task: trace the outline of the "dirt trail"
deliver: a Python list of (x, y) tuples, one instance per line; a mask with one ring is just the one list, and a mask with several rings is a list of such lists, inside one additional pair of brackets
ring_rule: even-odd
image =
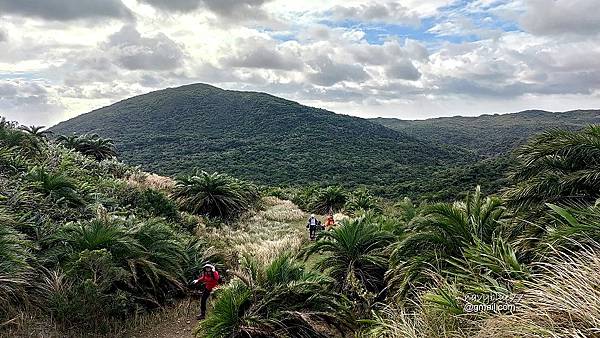
[[(253, 216), (240, 222), (231, 228), (225, 227), (221, 229), (203, 229), (209, 233), (204, 235), (210, 237), (227, 236), (236, 251), (250, 253), (257, 258), (267, 260), (279, 251), (300, 246), (303, 238), (307, 235), (304, 226), (305, 218), (308, 216), (295, 205), (289, 201), (285, 201), (274, 198), (264, 198), (265, 209), (258, 212)], [(174, 307), (140, 320), (141, 324), (124, 334), (123, 337), (147, 338), (170, 338), (183, 337), (187, 338), (194, 337), (194, 332), (198, 324), (196, 317), (199, 306), (199, 300), (191, 301), (185, 300)]]
[(181, 337), (190, 338), (195, 337), (194, 332), (198, 323), (196, 317), (199, 307), (199, 303), (196, 299), (195, 301), (184, 300), (176, 306), (151, 316), (142, 320), (142, 323), (138, 324), (136, 328), (130, 330), (123, 334), (123, 337), (140, 338), (177, 338)]

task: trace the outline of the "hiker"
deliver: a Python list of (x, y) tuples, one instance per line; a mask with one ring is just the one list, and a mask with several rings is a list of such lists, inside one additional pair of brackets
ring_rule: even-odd
[(202, 269), (202, 273), (197, 279), (192, 282), (194, 285), (198, 283), (203, 283), (205, 287), (203, 293), (202, 293), (200, 314), (196, 318), (200, 320), (205, 319), (207, 301), (213, 290), (220, 282), (220, 277), (214, 266), (210, 264), (205, 264)]
[(325, 230), (329, 231), (330, 230), (335, 226), (335, 222), (333, 214), (333, 211), (330, 210), (327, 217), (325, 221)]
[(309, 236), (310, 240), (315, 240), (316, 231), (318, 226), (320, 225), (320, 222), (313, 213), (308, 220), (306, 227), (307, 228), (309, 229)]

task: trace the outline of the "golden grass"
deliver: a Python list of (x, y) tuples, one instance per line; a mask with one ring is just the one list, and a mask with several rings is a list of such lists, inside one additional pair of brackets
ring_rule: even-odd
[(200, 224), (198, 231), (200, 236), (205, 237), (214, 242), (225, 241), (228, 247), (236, 256), (249, 255), (256, 257), (259, 261), (267, 263), (283, 251), (295, 251), (299, 249), (307, 236), (304, 224), (307, 215), (291, 202), (282, 200), (272, 197), (263, 198), (264, 210), (255, 211), (247, 215), (237, 223), (216, 228)]
[(169, 177), (161, 176), (140, 171), (135, 173), (128, 177), (127, 184), (134, 187), (143, 188), (151, 188), (167, 192), (171, 191), (175, 185), (175, 181)]
[(517, 305), (515, 314), (497, 316), (486, 321), (477, 337), (497, 337), (501, 338), (518, 337), (526, 338), (535, 337), (569, 338), (582, 337), (600, 337), (600, 244), (596, 243), (591, 246), (586, 247), (574, 252), (568, 251), (558, 253), (547, 262), (536, 264), (536, 268), (540, 272), (535, 275), (533, 281), (525, 283), (526, 288), (521, 302)]

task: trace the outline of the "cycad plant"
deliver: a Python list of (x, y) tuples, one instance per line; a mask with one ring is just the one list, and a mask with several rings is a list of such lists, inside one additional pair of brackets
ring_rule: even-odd
[(578, 207), (562, 207), (552, 204), (546, 204), (552, 211), (552, 219), (542, 220), (548, 222), (544, 229), (544, 236), (542, 237), (540, 245), (537, 246), (537, 251), (544, 254), (550, 251), (570, 249), (575, 250), (582, 247), (582, 245), (600, 243), (600, 206), (591, 206), (587, 207), (582, 205)]
[(222, 289), (217, 291), (213, 309), (199, 327), (198, 336), (207, 338), (288, 337), (293, 338), (334, 336), (335, 330), (342, 332), (350, 325), (348, 306), (344, 297), (330, 289), (331, 280), (318, 274), (307, 271), (304, 265), (286, 252), (275, 259), (272, 263), (262, 266), (252, 258), (245, 257), (239, 270), (233, 272), (238, 278)]
[(600, 125), (594, 125), (579, 131), (551, 130), (536, 137), (517, 151), (518, 163), (510, 178), (515, 181), (515, 185), (506, 191), (506, 196), (510, 203), (516, 207), (541, 206), (545, 203), (551, 203), (560, 204), (576, 202), (581, 202), (592, 204), (600, 197)]
[(344, 209), (351, 214), (354, 215), (370, 211), (374, 213), (380, 213), (381, 209), (378, 204), (377, 200), (368, 190), (364, 189), (359, 189), (352, 193), (352, 194), (346, 203)]
[(16, 124), (11, 122), (7, 122), (3, 117), (0, 121), (0, 146), (19, 149), (20, 153), (29, 156), (39, 153), (41, 141), (36, 137), (17, 128)]
[(228, 175), (216, 173), (211, 174), (202, 171), (190, 176), (186, 176), (178, 178), (172, 196), (183, 210), (199, 215), (218, 218), (225, 220), (230, 220), (250, 209), (258, 200), (259, 196), (257, 188), (253, 185), (247, 182), (236, 179)]
[(446, 267), (448, 259), (457, 258), (462, 258), (464, 250), (480, 242), (490, 244), (502, 230), (502, 223), (507, 217), (506, 208), (502, 205), (502, 200), (496, 197), (483, 197), (478, 186), (473, 194), (468, 194), (464, 202), (456, 202), (452, 204), (441, 203), (424, 207), (423, 212), (423, 219), (413, 223), (407, 235), (402, 238), (392, 247), (391, 268), (388, 274), (391, 283), (398, 287), (402, 295), (411, 284), (427, 278), (426, 270), (431, 269), (439, 271)]
[(336, 212), (341, 211), (349, 198), (343, 188), (338, 186), (329, 186), (331, 187), (324, 188), (317, 191), (312, 201), (311, 207), (312, 211), (322, 214), (325, 214), (331, 211)]
[(321, 233), (316, 241), (307, 248), (305, 253), (306, 257), (317, 255), (316, 268), (326, 273), (334, 279), (337, 290), (349, 293), (355, 293), (365, 290), (377, 294), (384, 288), (384, 274), (387, 268), (388, 260), (385, 250), (389, 244), (393, 242), (394, 237), (390, 232), (382, 230), (378, 224), (371, 222), (371, 217), (363, 217), (355, 220), (343, 221), (341, 225), (328, 232)]
[[(57, 231), (44, 245), (48, 247), (43, 262), (49, 269), (62, 269), (76, 294), (66, 306), (70, 306), (93, 293), (95, 301), (89, 300), (85, 306), (90, 316), (101, 308), (104, 301), (109, 301), (111, 296), (120, 295), (125, 296), (123, 305), (105, 313), (105, 316), (115, 316), (122, 312), (133, 311), (134, 303), (138, 306), (153, 307), (160, 305), (171, 291), (181, 291), (185, 280), (184, 273), (188, 260), (183, 240), (172, 230), (170, 225), (160, 220), (151, 220), (143, 222), (132, 220), (124, 220), (105, 215), (89, 221), (67, 224)], [(72, 320), (86, 320), (83, 316)]]
[(48, 130), (45, 130), (46, 126), (35, 126), (31, 125), (33, 126), (23, 126), (19, 127), (19, 129), (33, 136), (42, 139), (46, 139), (50, 134), (51, 136), (52, 132)]
[(64, 200), (75, 205), (82, 205), (84, 202), (83, 198), (78, 194), (76, 182), (72, 179), (61, 173), (55, 173), (50, 171), (43, 167), (37, 166), (30, 170), (27, 176), (29, 180), (33, 185), (35, 189), (59, 201), (63, 201)]
[(96, 134), (88, 135), (87, 134), (81, 136), (71, 135), (69, 136), (61, 135), (57, 137), (57, 142), (67, 148), (75, 150), (87, 156), (92, 157), (98, 161), (115, 158), (117, 157), (117, 152), (114, 143), (111, 139), (102, 138)]

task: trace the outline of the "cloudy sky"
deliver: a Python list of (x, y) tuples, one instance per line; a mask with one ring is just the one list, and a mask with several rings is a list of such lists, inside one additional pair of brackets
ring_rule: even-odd
[(28, 124), (50, 125), (128, 97), (158, 89), (199, 82), (209, 83), (223, 88), (262, 91), (337, 112), (367, 117), (383, 116), (416, 119), (439, 116), (510, 112), (527, 109), (566, 110), (580, 108), (600, 108), (600, 12), (597, 0), (312, 0), (0, 0), (0, 115)]

